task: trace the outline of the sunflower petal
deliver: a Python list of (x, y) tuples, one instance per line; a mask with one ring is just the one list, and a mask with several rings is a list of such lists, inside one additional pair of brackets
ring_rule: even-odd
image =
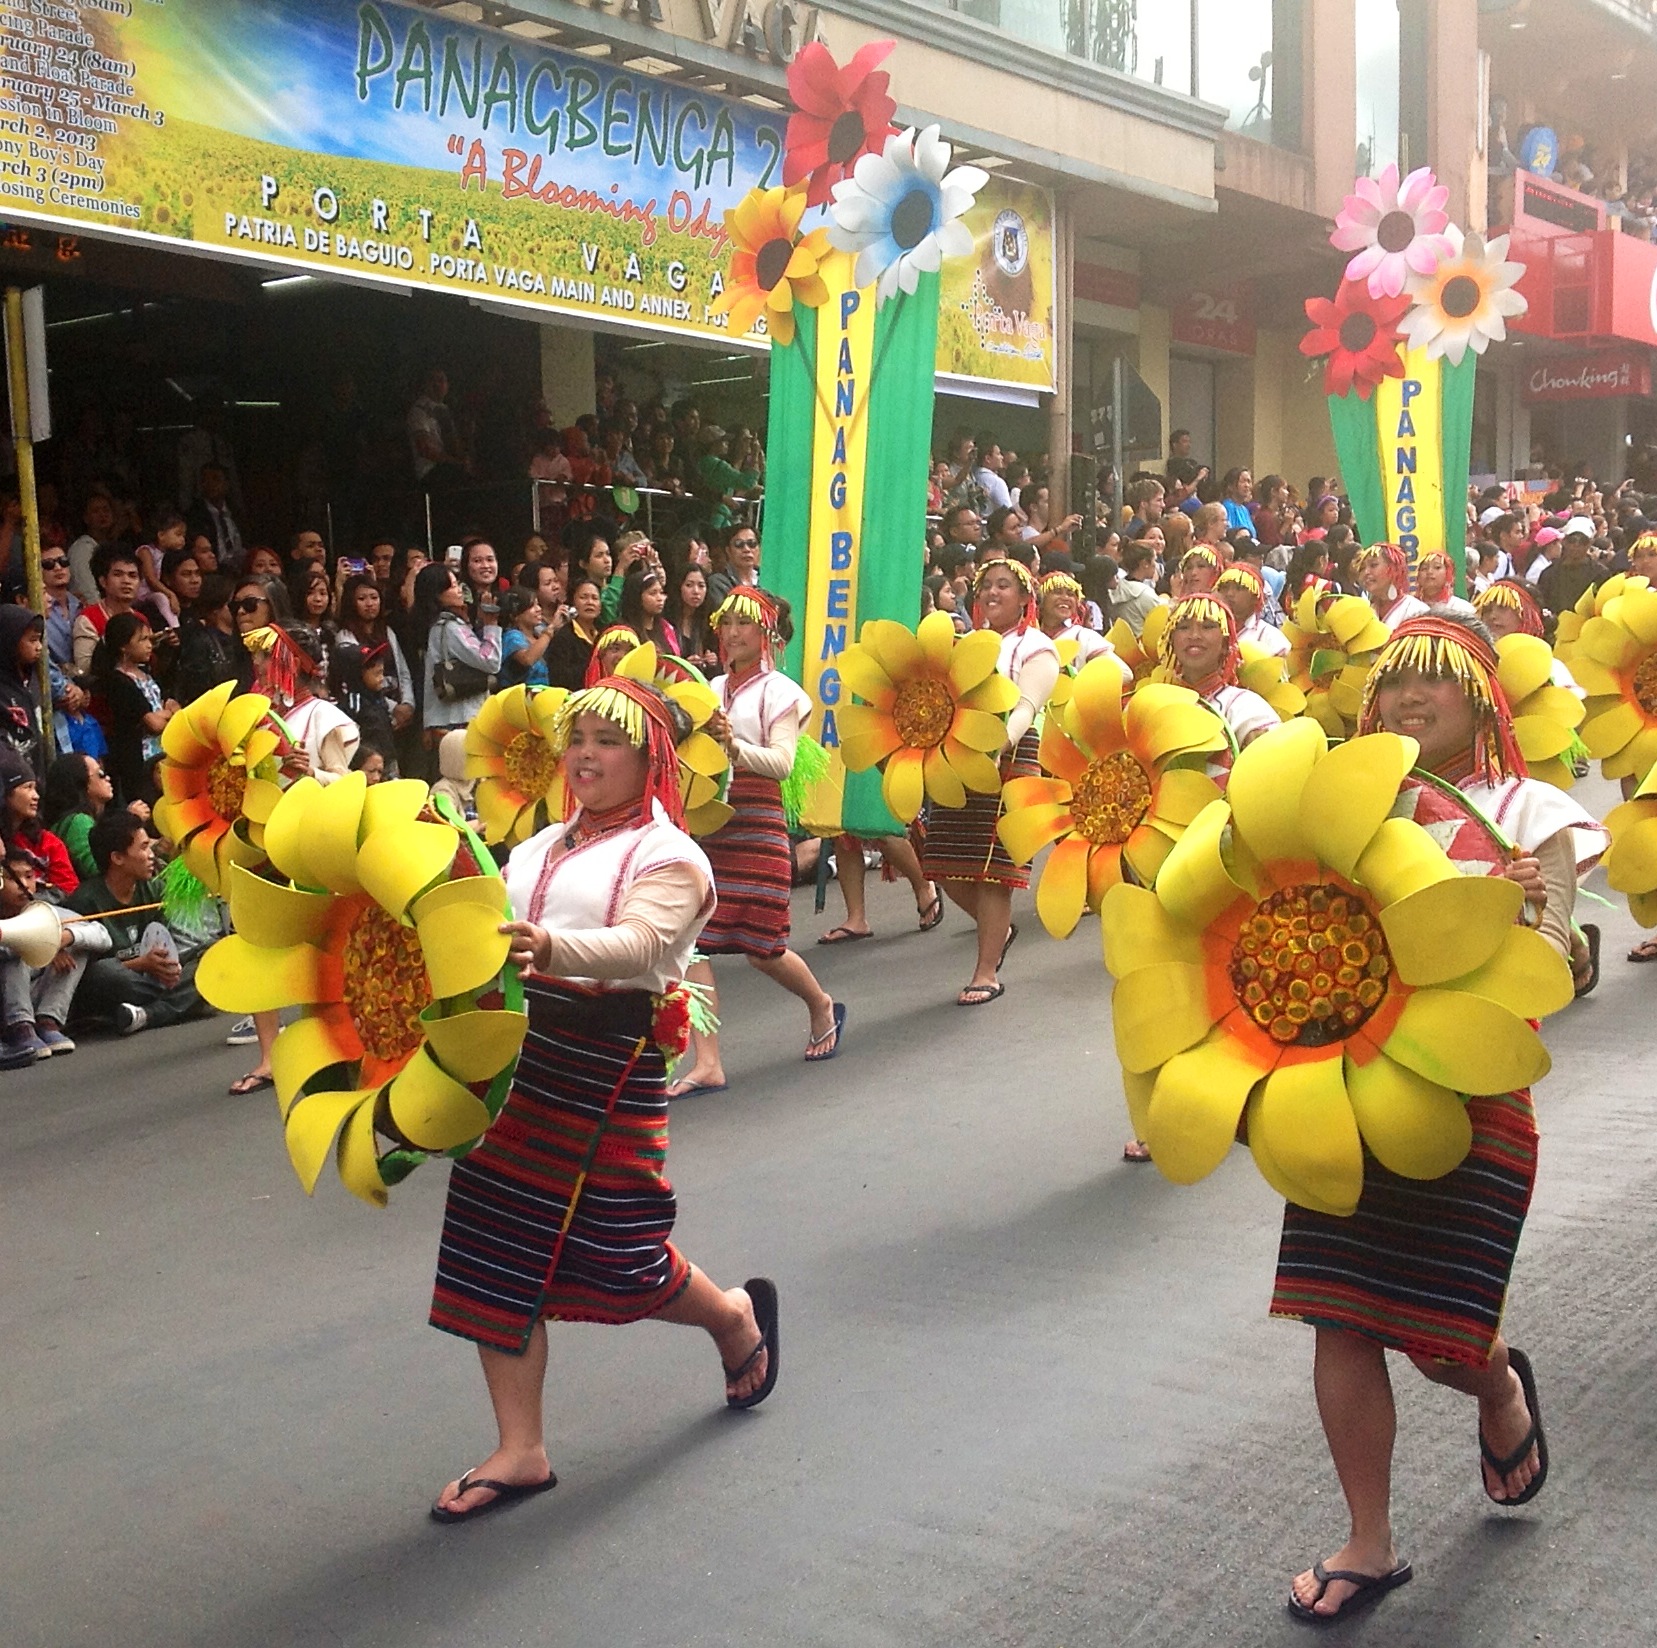
[(1155, 1072), (1135, 1074), (1123, 1070), (1122, 1075), (1124, 1095), (1135, 1139), (1143, 1139), (1156, 1078)]
[(271, 1071), (281, 1113), (285, 1118), (306, 1083), (332, 1065), (360, 1060), (364, 1051), (348, 1011), (342, 1007), (333, 1007), (306, 1014), (280, 1030), (271, 1053)]
[(217, 941), (202, 957), (195, 982), (202, 996), (214, 1006), (240, 1015), (331, 1001), (338, 995), (338, 969), (314, 946), (302, 944), (283, 949), (268, 949), (254, 946), (238, 933)]
[(1087, 905), (1090, 844), (1084, 837), (1072, 836), (1057, 843), (1043, 867), (1036, 891), (1037, 912), (1048, 932), (1055, 938), (1066, 938), (1073, 932)]
[(1378, 919), (1401, 978), (1411, 986), (1439, 985), (1479, 968), (1498, 952), (1524, 905), (1524, 893), (1518, 884), (1504, 877), (1458, 875), (1425, 887), (1381, 908)]
[(1007, 736), (1005, 723), (997, 716), (975, 709), (963, 707), (956, 711), (949, 735), (951, 739), (986, 754), (994, 754), (1003, 747)]
[(1301, 719), (1272, 728), (1249, 745), (1238, 758), (1230, 774), (1226, 792), (1236, 829), (1254, 857), (1262, 863), (1284, 860), (1301, 861), (1316, 857), (1301, 821), (1301, 796), (1318, 761), (1326, 758), (1327, 739), (1316, 723)]
[(399, 1132), (418, 1148), (442, 1152), (481, 1136), (490, 1125), (490, 1113), (478, 1098), (439, 1067), (422, 1046), (392, 1081), (388, 1098), (391, 1120)]
[(967, 793), (963, 782), (951, 766), (941, 748), (934, 748), (926, 751), (923, 758), (923, 775), (926, 792), (931, 800), (944, 807), (957, 808), (966, 806)]
[(917, 817), (925, 797), (923, 756), (919, 750), (904, 748), (895, 752), (887, 762), (882, 775), (882, 794), (887, 806), (898, 820), (907, 825)]
[(1461, 877), (1429, 833), (1411, 820), (1389, 818), (1379, 826), (1357, 862), (1355, 879), (1372, 894), (1383, 907), (1396, 902), (1425, 887)]
[(1329, 751), (1308, 778), (1301, 796), (1302, 821), (1306, 836), (1319, 860), (1345, 877), (1352, 878), (1361, 855), (1395, 803), (1400, 783), (1414, 765), (1420, 751), (1417, 742), (1385, 732), (1349, 741)]
[(257, 694), (245, 694), (230, 700), (219, 718), (215, 733), (219, 753), (226, 758), (234, 755), (269, 712), (270, 700)]
[(1528, 1087), (1547, 1073), (1551, 1063), (1539, 1037), (1523, 1020), (1501, 1005), (1469, 992), (1445, 989), (1425, 989), (1412, 993), (1382, 1051), (1433, 1082), (1467, 1094), (1497, 1094)]
[(269, 880), (238, 865), (231, 868), (226, 885), (235, 931), (250, 944), (261, 949), (282, 949), (296, 944), (313, 943), (323, 938), (340, 903), (333, 894), (310, 892)]
[(888, 678), (895, 683), (917, 674), (925, 663), (925, 654), (917, 637), (902, 624), (893, 620), (873, 619), (863, 625), (859, 637), (859, 644), (871, 653)]
[(1176, 826), (1181, 831), (1192, 823), (1205, 807), (1221, 797), (1219, 788), (1206, 774), (1182, 769), (1170, 769), (1163, 772), (1155, 783), (1151, 807), (1147, 818), (1161, 827)]
[(978, 685), (960, 696), (959, 702), (962, 706), (996, 715), (1004, 715), (1016, 706), (1019, 700), (1019, 690), (1012, 681), (998, 673), (993, 673)]
[(493, 1010), (473, 1010), (443, 1016), (435, 1004), (422, 1012), (421, 1019), (430, 1052), (440, 1066), (458, 1081), (468, 1084), (490, 1080), (518, 1058), (527, 1028), (527, 1017), (522, 1013)]
[(323, 793), (323, 786), (307, 774), (287, 787), (265, 823), (265, 846), (271, 862), (276, 868), (295, 882), (308, 887), (321, 886), (320, 878), (311, 871), (305, 851), (307, 836), (307, 818), (311, 804)]
[(323, 789), (307, 808), (305, 856), (323, 886), (346, 896), (360, 891), (358, 856), (364, 804), (368, 788), (364, 774), (355, 771)]
[(947, 676), (957, 696), (962, 696), (982, 685), (995, 673), (1000, 655), (1000, 638), (991, 631), (975, 631), (957, 639), (949, 659)]
[(956, 634), (952, 617), (948, 612), (934, 611), (921, 620), (916, 632), (922, 650), (932, 670), (942, 672), (948, 670), (956, 642)]
[(987, 755), (964, 744), (951, 736), (946, 738), (943, 748), (950, 764), (967, 788), (980, 794), (993, 795), (1001, 788), (1001, 776), (996, 762)]
[(1362, 1066), (1348, 1061), (1345, 1072), (1347, 1090), (1362, 1139), (1384, 1168), (1406, 1178), (1431, 1181), (1451, 1171), (1466, 1158), (1473, 1139), (1465, 1098), (1381, 1054)]
[(1363, 1185), (1363, 1156), (1358, 1129), (1344, 1081), (1343, 1060), (1338, 1048), (1330, 1049), (1331, 1057), (1279, 1066), (1257, 1088), (1248, 1107), (1248, 1135), (1252, 1145), (1257, 1140), (1297, 1192), (1296, 1201), (1309, 1194), (1312, 1208), (1345, 1217), (1355, 1210)]
[(371, 1205), (383, 1208), (389, 1202), (388, 1192), (379, 1171), (374, 1122), (374, 1105), (364, 1104), (352, 1113), (340, 1132), (336, 1149), (336, 1167), (342, 1183), (350, 1192)]
[(1563, 1009), (1575, 998), (1570, 966), (1544, 937), (1535, 929), (1509, 926), (1497, 951), (1475, 970), (1453, 980), (1452, 988), (1494, 1001), (1522, 1019), (1540, 1019)]
[(1105, 968), (1119, 979), (1134, 971), (1159, 962), (1177, 962), (1200, 966), (1203, 956), (1200, 933), (1175, 920), (1156, 893), (1146, 888), (1122, 884), (1109, 890), (1101, 905), (1101, 927)]
[(1211, 1173), (1228, 1154), (1250, 1092), (1265, 1072), (1235, 1039), (1216, 1033), (1203, 1043), (1169, 1060), (1158, 1072), (1143, 1137), (1159, 1170), (1175, 1184), (1194, 1184)]
[(1227, 802), (1217, 801), (1205, 808), (1192, 822), (1163, 865), (1158, 877), (1157, 894), (1174, 918), (1194, 929), (1202, 929), (1244, 893), (1227, 871), (1220, 849), (1221, 838), (1231, 818)]
[(285, 1141), (291, 1161), (307, 1194), (313, 1193), (317, 1179), (341, 1128), (359, 1107), (371, 1107), (375, 1097), (375, 1090), (326, 1091), (304, 1097), (289, 1110), (285, 1128)]
[(884, 710), (889, 710), (895, 699), (895, 687), (871, 651), (867, 647), (847, 647), (839, 660), (840, 675), (845, 686), (859, 697)]
[(478, 989), (499, 973), (506, 960), (510, 940), (497, 929), (508, 918), (505, 882), (499, 877), (470, 877), (438, 884), (414, 902), (412, 912), (434, 996), (441, 998), (460, 996)]
[(357, 866), (363, 887), (388, 913), (401, 918), (419, 895), (445, 875), (453, 862), (460, 838), (451, 826), (416, 821), (389, 824), (379, 829), (364, 841)]
[(1202, 966), (1181, 962), (1157, 962), (1138, 968), (1118, 979), (1112, 997), (1113, 1028), (1119, 1057), (1125, 1069), (1138, 1072), (1151, 1070), (1203, 1040), (1216, 1019), (1209, 1004), (1206, 973)]

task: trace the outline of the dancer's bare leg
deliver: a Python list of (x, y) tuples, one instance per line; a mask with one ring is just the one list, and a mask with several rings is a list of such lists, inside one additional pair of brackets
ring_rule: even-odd
[[(719, 1031), (692, 1031), (692, 1056), (689, 1068), (675, 1079), (668, 1089), (668, 1097), (675, 1097), (690, 1087), (706, 1085), (717, 1086), (726, 1082), (722, 1064)], [(717, 1018), (718, 996), (711, 963), (706, 960), (698, 960), (687, 970), (686, 981), (703, 989), (710, 1013)]]

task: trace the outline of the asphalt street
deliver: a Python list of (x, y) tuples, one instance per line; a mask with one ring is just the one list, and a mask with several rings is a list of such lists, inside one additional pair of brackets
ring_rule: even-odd
[[(548, 1388), (557, 1491), (469, 1527), (440, 1528), (425, 1513), (437, 1490), (493, 1445), (474, 1352), (424, 1325), (446, 1175), (428, 1165), (375, 1213), (327, 1178), (307, 1201), (285, 1158), (273, 1096), (226, 1097), (249, 1054), (222, 1046), (226, 1020), (84, 1045), (76, 1055), (1, 1078), (0, 1287), (0, 1642), (5, 1648), (514, 1645), (1018, 1645), (1289, 1644), (1307, 1640), (1282, 1607), (1290, 1575), (1344, 1539), (1343, 1508), (1312, 1409), (1309, 1330), (1266, 1318), (1281, 1207), (1240, 1150), (1205, 1184), (1184, 1190), (1120, 1159), (1126, 1130), (1095, 923), (1060, 945), (1041, 932), (1026, 894), (1004, 1000), (970, 1012), (952, 1005), (973, 953), (962, 915), (921, 936), (905, 889), (870, 882), (877, 939), (824, 951), (809, 942), (839, 916), (795, 897), (796, 941), (851, 1013), (841, 1058), (807, 1068), (804, 1011), (741, 963), (721, 965), (731, 1091), (674, 1107), (672, 1163), (684, 1250), (725, 1286), (764, 1273), (782, 1290), (783, 1369), (776, 1395), (752, 1415), (726, 1413), (712, 1344), (691, 1329), (555, 1327)], [(1539, 1090), (1542, 1172), (1510, 1299), (1509, 1336), (1535, 1360), (1554, 1463), (1547, 1490), (1523, 1512), (1499, 1513), (1481, 1495), (1472, 1406), (1401, 1368), (1396, 1531), (1417, 1579), (1336, 1637), (1390, 1645), (1643, 1644), (1657, 1636), (1657, 1524), (1648, 1512), (1657, 1447), (1652, 1295), (1657, 1139), (1649, 1065), (1657, 972), (1621, 960), (1636, 931), (1622, 906), (1584, 912), (1606, 928), (1604, 984), (1548, 1028), (1556, 1069)]]

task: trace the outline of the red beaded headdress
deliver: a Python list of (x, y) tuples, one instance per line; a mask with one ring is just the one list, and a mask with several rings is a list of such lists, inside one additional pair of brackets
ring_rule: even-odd
[(717, 639), (721, 661), (726, 663), (726, 649), (720, 627), (723, 619), (730, 615), (757, 624), (762, 631), (761, 654), (762, 664), (772, 666), (775, 641), (779, 639), (779, 611), (774, 597), (755, 586), (735, 586), (728, 594), (711, 616), (710, 621)]
[(1264, 604), (1267, 592), (1265, 580), (1257, 567), (1247, 562), (1236, 562), (1226, 568), (1217, 579), (1215, 586), (1216, 591), (1229, 586), (1246, 588), (1255, 598), (1257, 606)]
[(1380, 560), (1388, 568), (1393, 596), (1403, 595), (1410, 587), (1408, 556), (1401, 547), (1390, 543), (1382, 542), (1369, 546), (1356, 557), (1355, 570), (1360, 569), (1372, 560)]
[(1475, 712), (1473, 776), (1483, 783), (1529, 776), (1514, 733), (1511, 708), (1498, 679), (1499, 657), (1487, 639), (1467, 626), (1438, 616), (1422, 616), (1403, 622), (1379, 651), (1364, 688), (1358, 728), (1360, 735), (1381, 729), (1377, 702), (1380, 689), (1392, 677), (1408, 669), (1439, 679), (1454, 679), (1467, 695)]
[(293, 702), (301, 675), (313, 680), (320, 674), (320, 665), (292, 637), (281, 625), (273, 624), (247, 632), (242, 642), (248, 652), (267, 654), (266, 683), (272, 690), (271, 695), (284, 705)]
[(1474, 598), (1474, 607), (1482, 615), (1488, 608), (1499, 607), (1516, 612), (1519, 618), (1520, 633), (1540, 638), (1544, 636), (1544, 620), (1542, 611), (1529, 585), (1517, 580), (1505, 579), (1492, 584)]
[(590, 687), (595, 685), (608, 674), (603, 661), (606, 651), (622, 648), (629, 652), (641, 644), (640, 638), (629, 625), (613, 624), (601, 631), (595, 641), (587, 666), (583, 685)]
[(1447, 593), (1454, 594), (1455, 566), (1448, 552), (1441, 550), (1429, 550), (1421, 553), (1417, 561), (1415, 570), (1414, 593), (1421, 599), (1421, 586), (1425, 570), (1431, 563), (1442, 562), (1446, 569), (1448, 577)]
[(1006, 570), (1013, 575), (1025, 597), (1025, 609), (1017, 627), (1020, 633), (1031, 627), (1039, 626), (1039, 613), (1036, 581), (1029, 568), (1018, 561), (1006, 557), (989, 560), (979, 568), (974, 581), (973, 622), (975, 628), (982, 628), (985, 623), (977, 594), (985, 579), (992, 570)]

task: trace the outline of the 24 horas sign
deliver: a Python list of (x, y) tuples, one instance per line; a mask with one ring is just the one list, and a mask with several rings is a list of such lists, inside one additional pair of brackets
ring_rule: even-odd
[[(780, 182), (785, 116), (385, 0), (0, 0), (0, 216), (172, 244), (298, 271), (324, 270), (404, 286), (411, 283), (655, 330), (723, 339), (728, 323), (711, 307), (723, 291), (728, 251), (724, 215), (750, 188)], [(979, 206), (983, 269), (969, 277), (939, 350), (941, 372), (1051, 387), (1051, 213), (1045, 193), (1008, 183)], [(744, 341), (764, 342), (763, 323)]]

